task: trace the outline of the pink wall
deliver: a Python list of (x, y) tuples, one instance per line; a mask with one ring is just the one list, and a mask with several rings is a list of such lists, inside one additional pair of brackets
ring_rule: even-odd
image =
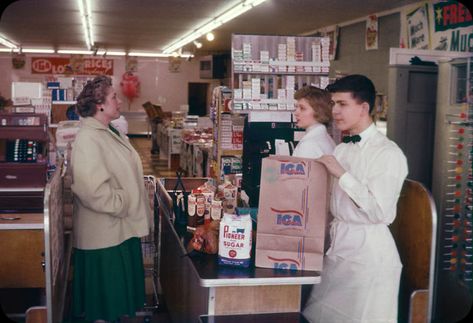
[[(140, 96), (133, 101), (129, 110), (127, 99), (122, 96), (123, 104), (122, 111), (143, 111), (142, 104), (147, 101), (157, 104), (161, 103), (165, 111), (169, 111), (178, 110), (180, 105), (187, 104), (188, 86), (188, 82), (194, 82), (209, 83), (209, 91), (208, 98), (213, 87), (219, 84), (219, 80), (214, 80), (200, 79), (199, 74), (199, 60), (194, 58), (189, 61), (183, 59), (180, 66), (180, 71), (177, 73), (168, 72), (168, 58), (138, 58), (138, 63), (136, 75), (139, 77), (141, 88)], [(33, 55), (27, 55), (25, 66), (21, 69), (13, 69), (10, 54), (0, 54), (0, 92), (4, 97), (11, 98), (11, 83), (14, 81), (45, 82), (46, 77), (43, 75), (31, 74), (31, 58)], [(121, 75), (125, 72), (125, 58), (113, 58), (114, 62), (114, 70), (113, 81), (118, 91)], [(51, 55), (34, 55), (36, 56), (55, 56)]]

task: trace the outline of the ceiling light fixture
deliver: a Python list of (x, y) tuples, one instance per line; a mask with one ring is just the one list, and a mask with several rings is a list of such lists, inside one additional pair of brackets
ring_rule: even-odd
[(0, 35), (0, 44), (1, 44), (9, 48), (10, 49), (14, 49), (19, 47), (11, 41), (6, 38), (5, 37)]
[(201, 48), (202, 47), (202, 43), (201, 43), (197, 41), (193, 41), (193, 43), (197, 48)]
[(124, 51), (106, 51), (106, 55), (109, 56), (125, 56), (128, 54)]
[(173, 56), (170, 54), (156, 53), (146, 52), (129, 52), (128, 54), (129, 56), (144, 57), (166, 57)]
[(26, 53), (55, 53), (55, 50), (53, 49), (48, 49), (30, 48), (23, 48), (22, 47), (21, 52)]
[(238, 16), (267, 0), (243, 0), (233, 7), (222, 14), (212, 19), (205, 23), (201, 26), (195, 29), (189, 33), (181, 37), (177, 40), (171, 43), (164, 47), (163, 52), (166, 53), (171, 53), (187, 44), (204, 35), (210, 32), (216, 28)]
[(210, 32), (206, 34), (206, 39), (209, 41), (213, 41), (215, 38), (214, 34), (211, 32)]
[(93, 54), (93, 51), (85, 50), (79, 50), (71, 49), (73, 50), (66, 49), (68, 50), (57, 50), (57, 53), (60, 54), (70, 54), (85, 55), (89, 55)]
[(82, 23), (82, 27), (84, 32), (85, 38), (86, 43), (89, 50), (93, 47), (94, 43), (93, 33), (92, 26), (92, 20), (91, 9), (90, 0), (78, 0), (78, 2)]

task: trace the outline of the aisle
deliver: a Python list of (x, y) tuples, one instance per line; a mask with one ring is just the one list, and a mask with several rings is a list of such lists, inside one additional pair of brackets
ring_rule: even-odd
[(132, 138), (131, 136), (130, 141), (135, 148), (138, 152), (142, 161), (143, 167), (143, 171), (145, 175), (153, 175), (158, 178), (161, 177), (175, 177), (175, 172), (167, 168), (167, 159), (160, 159), (159, 154), (154, 155), (150, 153), (151, 147), (151, 138), (144, 136), (137, 136)]

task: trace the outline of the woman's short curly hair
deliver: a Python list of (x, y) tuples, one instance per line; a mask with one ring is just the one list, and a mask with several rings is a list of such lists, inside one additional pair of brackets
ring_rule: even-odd
[(330, 104), (331, 100), (331, 96), (329, 92), (325, 90), (312, 86), (305, 86), (296, 91), (294, 98), (297, 100), (305, 99), (307, 101), (314, 111), (314, 115), (316, 120), (321, 123), (326, 125), (329, 124), (332, 119), (331, 108)]
[(104, 103), (109, 90), (112, 86), (112, 80), (110, 77), (103, 75), (95, 77), (92, 81), (88, 81), (85, 85), (83, 89), (77, 98), (77, 113), (82, 117), (87, 117), (94, 116), (97, 111), (97, 105)]

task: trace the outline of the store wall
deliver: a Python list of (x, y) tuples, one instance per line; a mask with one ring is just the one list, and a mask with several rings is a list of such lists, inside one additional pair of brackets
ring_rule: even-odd
[[(132, 101), (130, 106), (125, 97), (121, 97), (124, 102), (122, 108), (123, 111), (143, 111), (142, 104), (148, 100), (155, 104), (161, 104), (165, 111), (179, 110), (180, 105), (188, 104), (188, 82), (194, 82), (209, 83), (208, 101), (210, 104), (210, 93), (214, 86), (219, 85), (220, 81), (216, 80), (200, 79), (199, 74), (199, 64), (198, 59), (194, 58), (189, 61), (184, 59), (181, 62), (180, 67), (178, 72), (169, 72), (168, 58), (139, 58), (138, 62), (136, 75), (140, 78), (140, 96)], [(11, 82), (16, 81), (43, 82), (47, 79), (48, 75), (31, 74), (31, 55), (26, 57), (26, 63), (24, 67), (20, 69), (13, 69), (10, 55), (0, 55), (0, 94), (7, 98), (11, 98)], [(121, 77), (125, 71), (126, 62), (125, 58), (113, 58), (114, 62), (114, 69), (113, 82), (118, 91)]]
[(388, 81), (389, 49), (392, 47), (398, 48), (400, 36), (400, 13), (395, 13), (390, 15), (379, 17), (378, 24), (379, 35), (378, 36), (378, 50), (365, 50), (365, 39), (366, 23), (365, 21), (342, 27), (339, 29), (338, 50), (337, 55), (335, 60), (331, 62), (330, 73), (330, 77), (335, 77), (336, 74), (363, 74), (370, 78), (374, 83), (377, 90), (380, 94), (387, 95)]

